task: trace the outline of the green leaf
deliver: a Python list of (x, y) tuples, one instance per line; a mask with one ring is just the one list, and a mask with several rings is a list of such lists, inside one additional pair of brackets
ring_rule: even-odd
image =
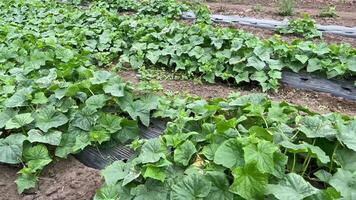
[(164, 168), (160, 167), (153, 166), (149, 165), (150, 166), (147, 166), (144, 174), (143, 175), (144, 178), (149, 178), (147, 177), (158, 180), (162, 182), (164, 182), (164, 181), (166, 177), (166, 173)]
[(85, 108), (83, 110), (76, 113), (73, 120), (71, 121), (72, 125), (83, 130), (88, 131), (93, 127), (96, 122), (97, 119), (97, 115), (95, 114), (96, 110)]
[(34, 97), (31, 102), (31, 103), (36, 104), (44, 104), (48, 102), (48, 99), (43, 92), (39, 92), (35, 93)]
[(304, 142), (301, 144), (295, 144), (288, 141), (284, 141), (280, 143), (280, 145), (291, 150), (291, 152), (295, 153), (304, 152), (308, 152), (312, 155), (310, 156), (317, 158), (321, 163), (326, 164), (329, 162), (330, 162), (330, 158), (326, 154), (320, 147), (309, 144)]
[(321, 70), (322, 68), (321, 61), (317, 58), (311, 58), (313, 59), (309, 59), (307, 68), (307, 72), (314, 72), (318, 70)]
[(249, 66), (253, 67), (258, 70), (259, 70), (259, 71), (264, 69), (266, 65), (265, 62), (261, 61), (260, 59), (255, 56), (251, 56), (253, 57), (249, 57), (247, 61), (248, 61), (247, 64), (247, 66)]
[(99, 144), (103, 144), (102, 143), (110, 140), (110, 133), (105, 130), (91, 130), (89, 133), (89, 135), (90, 141), (94, 142), (98, 142)]
[(339, 192), (340, 192), (342, 197), (344, 197), (345, 200), (352, 200), (356, 198), (356, 175), (355, 171), (353, 174), (352, 172), (341, 169), (338, 169), (337, 171), (330, 180), (329, 183), (332, 186)]
[(122, 129), (121, 125), (120, 125), (123, 119), (120, 117), (115, 115), (109, 114), (106, 113), (106, 114), (101, 115), (98, 121), (99, 126), (103, 127), (104, 128), (111, 133), (114, 133)]
[(232, 172), (233, 177), (234, 175), (234, 180), (229, 190), (234, 193), (237, 194), (246, 199), (252, 199), (262, 197), (263, 194), (268, 182), (267, 176), (259, 171), (255, 165), (256, 164), (247, 164), (246, 166), (240, 167), (235, 168)]
[(243, 166), (245, 164), (243, 156), (243, 147), (241, 143), (236, 139), (229, 139), (222, 143), (217, 149), (214, 156), (214, 161), (216, 164), (220, 164), (228, 168), (234, 168), (239, 166)]
[(330, 173), (326, 171), (321, 169), (322, 170), (319, 170), (313, 174), (321, 181), (322, 181), (326, 183), (328, 183), (332, 176), (332, 174), (330, 174)]
[(301, 119), (300, 124), (299, 130), (303, 132), (307, 137), (312, 138), (316, 138), (333, 137), (337, 135), (336, 129), (334, 129), (330, 121), (319, 116), (315, 115), (316, 116), (307, 116)]
[(101, 171), (101, 175), (104, 177), (105, 181), (105, 183), (111, 185), (116, 184), (119, 180), (123, 180), (128, 174), (129, 172), (127, 166), (127, 164), (120, 160), (121, 161), (116, 161), (112, 163), (112, 164), (108, 166), (103, 170)]
[(74, 54), (72, 50), (71, 49), (63, 48), (59, 48), (61, 49), (57, 49), (56, 52), (56, 57), (61, 60), (61, 61), (66, 62), (70, 61), (74, 56)]
[(62, 136), (62, 132), (58, 131), (51, 131), (47, 133), (44, 133), (39, 130), (33, 129), (31, 129), (28, 133), (28, 140), (32, 143), (38, 142), (52, 145), (57, 146), (60, 144)]
[(25, 135), (19, 134), (12, 134), (7, 137), (3, 139), (0, 139), (0, 162), (5, 163), (12, 164), (16, 164), (21, 163), (23, 148), (23, 143), (26, 139)]
[(17, 114), (18, 113), (12, 110), (8, 109), (3, 111), (0, 113), (0, 129), (4, 128), (7, 122)]
[(172, 186), (172, 194), (171, 199), (174, 200), (192, 200), (201, 199), (207, 197), (210, 192), (211, 188), (211, 182), (210, 182), (203, 177), (203, 176), (196, 174), (192, 173), (194, 174), (190, 174), (176, 184)]
[(288, 173), (284, 179), (280, 181), (278, 185), (270, 184), (267, 187), (266, 194), (273, 194), (277, 199), (282, 200), (288, 199), (289, 200), (301, 200), (312, 195), (317, 193), (318, 191), (317, 189), (313, 187), (310, 183), (306, 182), (301, 176), (294, 173)]
[(27, 100), (27, 96), (31, 94), (33, 90), (32, 89), (31, 87), (27, 88), (24, 88), (17, 90), (15, 94), (14, 94), (9, 98), (4, 101), (4, 103), (5, 107), (10, 108), (18, 107), (23, 106), (26, 100)]
[(346, 125), (340, 124), (338, 128), (338, 132), (337, 136), (340, 141), (342, 142), (349, 148), (356, 152), (356, 120), (352, 120), (349, 124)]
[(197, 59), (201, 58), (204, 54), (205, 52), (203, 48), (199, 46), (195, 46), (188, 54), (189, 56), (194, 57)]
[(107, 98), (106, 97), (104, 94), (99, 94), (101, 95), (95, 95), (88, 98), (85, 103), (87, 107), (89, 107), (91, 109), (100, 109), (105, 106)]
[(193, 154), (197, 152), (195, 146), (190, 140), (187, 140), (177, 148), (174, 151), (174, 161), (183, 165), (183, 166), (187, 166), (188, 165), (190, 160)]
[(113, 74), (107, 71), (95, 71), (93, 74), (93, 78), (90, 79), (90, 82), (93, 84), (99, 84), (106, 83), (113, 75)]
[(82, 150), (86, 147), (90, 145), (91, 143), (91, 142), (90, 138), (88, 134), (81, 134), (77, 136), (76, 135), (76, 139), (73, 147), (73, 152), (76, 152)]
[(256, 47), (253, 52), (255, 52), (253, 53), (263, 61), (269, 61), (271, 52), (271, 49), (268, 48), (260, 45)]
[(75, 145), (76, 140), (76, 136), (75, 134), (63, 133), (62, 136), (60, 144), (58, 146), (55, 151), (55, 156), (62, 158), (67, 158), (68, 155), (75, 152), (73, 149), (74, 144)]
[(305, 55), (296, 55), (295, 58), (301, 62), (303, 64), (304, 64), (308, 61), (309, 57)]
[(36, 127), (40, 128), (42, 131), (47, 132), (49, 129), (58, 127), (63, 125), (67, 123), (68, 122), (68, 118), (63, 114), (55, 110), (56, 109), (52, 106), (48, 106), (39, 110), (38, 110), (35, 116)]
[(228, 190), (230, 184), (228, 179), (225, 173), (216, 171), (209, 171), (207, 174), (207, 179), (211, 181), (212, 182), (212, 186), (209, 194), (207, 198), (211, 199), (222, 200), (233, 200), (235, 195)]
[(106, 84), (103, 88), (103, 89), (105, 93), (110, 94), (113, 96), (118, 97), (123, 97), (124, 95), (125, 85), (124, 83), (110, 82)]
[(152, 182), (148, 181), (145, 185), (141, 184), (131, 190), (131, 196), (134, 196), (134, 200), (145, 200), (170, 199), (167, 197), (168, 193), (167, 188), (161, 185), (162, 184), (157, 184), (156, 182)]
[(11, 118), (6, 124), (5, 129), (15, 129), (20, 128), (26, 125), (31, 123), (34, 119), (32, 118), (31, 113), (25, 113), (21, 114), (18, 114)]
[(41, 144), (30, 147), (26, 148), (25, 147), (23, 154), (23, 158), (27, 165), (27, 168), (32, 172), (30, 173), (35, 173), (37, 170), (41, 170), (42, 169), (52, 161), (53, 160), (49, 157), (49, 153), (45, 145)]
[(114, 126), (116, 127), (119, 125), (120, 125), (121, 129), (117, 131), (117, 132), (113, 134), (113, 138), (114, 138), (122, 143), (124, 143), (128, 141), (129, 140), (135, 139), (139, 134), (139, 129), (137, 121), (133, 120), (129, 120), (124, 118), (125, 119), (122, 119), (120, 124), (117, 124)]
[(129, 199), (131, 198), (128, 190), (127, 192), (121, 185), (122, 184), (117, 184), (115, 185), (106, 185), (97, 190), (97, 191), (94, 197), (94, 200), (117, 200), (121, 198), (124, 199)]
[(146, 58), (150, 60), (152, 63), (152, 64), (156, 64), (161, 54), (160, 51), (148, 51), (146, 55)]
[(347, 60), (347, 63), (348, 69), (354, 72), (356, 72), (356, 56), (354, 56), (350, 58)]
[(158, 138), (154, 138), (156, 139), (151, 139), (146, 142), (142, 145), (141, 152), (139, 156), (140, 161), (143, 163), (153, 163), (159, 161), (160, 159), (165, 157), (166, 150), (165, 150), (163, 146), (161, 146), (160, 139)]
[(340, 165), (342, 169), (347, 170), (353, 172), (355, 172), (356, 170), (356, 155), (354, 151), (346, 148), (341, 148), (343, 149), (337, 149), (335, 153), (335, 162), (337, 162), (339, 166)]
[(272, 143), (264, 140), (260, 140), (257, 144), (250, 144), (246, 146), (243, 148), (244, 152), (244, 158), (246, 163), (256, 163), (256, 167), (262, 172), (267, 173), (273, 173), (274, 169), (274, 160), (273, 156), (274, 154), (278, 149), (278, 147)]
[(124, 110), (124, 111), (128, 112), (130, 116), (133, 120), (137, 120), (138, 117), (144, 125), (148, 127), (149, 126), (150, 116), (150, 110), (149, 105), (144, 102), (140, 100), (137, 100), (132, 103), (126, 106)]
[(17, 188), (18, 193), (20, 194), (26, 190), (26, 189), (30, 189), (35, 187), (38, 180), (37, 176), (33, 174), (20, 174), (22, 175), (18, 176), (15, 182), (16, 182)]

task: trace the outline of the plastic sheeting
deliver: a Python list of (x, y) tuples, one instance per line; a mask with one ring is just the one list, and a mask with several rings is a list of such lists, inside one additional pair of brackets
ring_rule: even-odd
[[(126, 160), (130, 159), (130, 157), (134, 155), (134, 151), (127, 146), (122, 144), (117, 144), (119, 145), (109, 148), (102, 148), (98, 147), (90, 146), (86, 148), (78, 154), (74, 155), (80, 162), (89, 167), (97, 169), (103, 169), (109, 165), (113, 162), (117, 160)], [(166, 124), (163, 120), (152, 120), (150, 126), (146, 127), (140, 124), (140, 138), (147, 139), (158, 137), (165, 130)]]
[[(231, 16), (215, 14), (214, 14), (212, 15), (211, 16), (211, 20), (216, 23), (223, 23), (238, 24), (257, 27), (262, 28), (271, 29), (275, 29), (285, 27), (288, 25), (288, 21), (283, 21), (263, 19), (259, 19), (247, 17)], [(334, 25), (319, 25), (318, 23), (317, 28), (318, 30), (323, 32), (335, 34), (356, 38), (356, 27), (349, 27)], [(196, 16), (193, 12), (184, 12), (182, 16), (183, 19), (190, 20), (195, 20)]]

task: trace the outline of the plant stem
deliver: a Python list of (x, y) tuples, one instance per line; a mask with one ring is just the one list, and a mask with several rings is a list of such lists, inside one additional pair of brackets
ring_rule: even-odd
[[(308, 154), (303, 163), (303, 170), (301, 175), (302, 177), (305, 173), (309, 165), (311, 159), (311, 155), (308, 149)], [(316, 139), (314, 139), (312, 145), (315, 145)]]
[(304, 175), (309, 165), (311, 158), (311, 156), (309, 156), (305, 166), (301, 175), (302, 177)]
[(296, 153), (294, 153), (293, 156), (293, 162), (291, 171), (293, 174), (294, 170), (296, 161)]
[(335, 153), (339, 145), (339, 143), (340, 142), (336, 141), (337, 142), (334, 148), (331, 158), (329, 170), (329, 173), (331, 173), (333, 166), (333, 162), (334, 164), (333, 160)]

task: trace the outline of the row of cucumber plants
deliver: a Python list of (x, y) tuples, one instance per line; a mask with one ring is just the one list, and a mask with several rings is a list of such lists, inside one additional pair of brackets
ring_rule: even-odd
[(126, 162), (116, 161), (101, 172), (106, 182), (97, 192), (94, 200), (121, 199), (143, 199), (147, 200), (160, 199), (184, 200), (203, 199), (225, 200), (244, 199), (274, 199), (283, 200), (287, 199), (300, 200), (354, 199), (356, 194), (355, 182), (356, 178), (356, 136), (356, 119), (336, 114), (319, 115), (301, 107), (290, 105), (284, 102), (278, 103), (268, 100), (264, 95), (258, 94), (244, 96), (233, 95), (227, 99), (218, 98), (207, 101), (199, 98), (172, 99), (160, 104), (161, 111), (156, 112), (153, 116), (171, 119), (162, 135), (158, 138), (143, 140), (135, 140), (129, 145), (136, 152), (132, 158)]

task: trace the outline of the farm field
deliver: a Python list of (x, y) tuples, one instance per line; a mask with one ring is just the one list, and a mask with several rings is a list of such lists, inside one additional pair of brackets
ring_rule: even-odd
[[(323, 1), (296, 1), (287, 27), (274, 30), (235, 25), (213, 23), (209, 18), (210, 13), (230, 14), (282, 20), (275, 1), (203, 2), (198, 3), (169, 0), (65, 0), (5, 0), (0, 2), (0, 190), (0, 199), (20, 199), (111, 200), (132, 199), (137, 200), (234, 199), (293, 199), (297, 200), (356, 199), (356, 101), (320, 92), (294, 88), (282, 81), (286, 72), (306, 74), (339, 84), (352, 95), (356, 85), (356, 39), (317, 31), (315, 23), (334, 25), (355, 26), (355, 2)], [(154, 126), (157, 120), (163, 123), (158, 137), (144, 138), (142, 131)], [(113, 155), (122, 155), (116, 150), (123, 147), (128, 150), (130, 157), (123, 159), (104, 157), (100, 152), (109, 152)], [(94, 169), (81, 163), (83, 156), (96, 162), (110, 162), (107, 166)], [(181, 20), (182, 12), (194, 11), (196, 20)], [(84, 155), (89, 148), (99, 153)], [(299, 14), (307, 11), (309, 16)]]

